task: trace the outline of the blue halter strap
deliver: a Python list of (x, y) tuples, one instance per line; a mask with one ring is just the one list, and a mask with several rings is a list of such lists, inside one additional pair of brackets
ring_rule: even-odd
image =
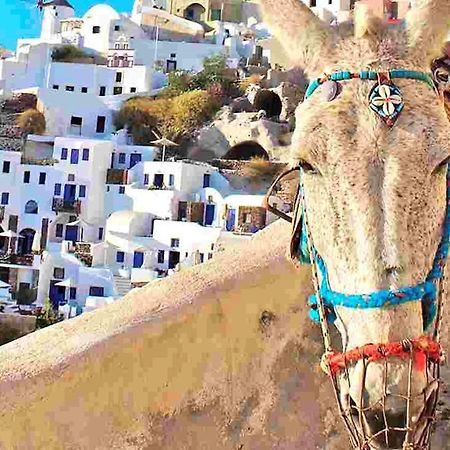
[[(314, 260), (318, 268), (321, 280), (319, 291), (327, 312), (327, 320), (332, 323), (336, 320), (335, 306), (364, 309), (398, 305), (411, 301), (422, 301), (422, 310), (425, 330), (432, 324), (436, 314), (437, 284), (442, 277), (449, 250), (450, 242), (450, 165), (447, 165), (447, 203), (442, 236), (436, 252), (432, 267), (425, 281), (414, 286), (403, 287), (395, 290), (382, 290), (367, 294), (345, 294), (334, 291), (330, 288), (327, 269), (324, 261), (313, 246), (312, 251)], [(311, 295), (309, 301), (311, 319), (318, 321), (319, 317), (317, 309), (317, 295)], [(304, 235), (302, 232), (302, 241)]]
[[(438, 246), (431, 270), (425, 280), (417, 285), (404, 287), (394, 290), (382, 290), (367, 294), (345, 294), (334, 291), (330, 288), (326, 264), (313, 245), (310, 254), (307, 237), (306, 222), (302, 220), (301, 234), (297, 254), (301, 263), (311, 263), (313, 260), (317, 267), (320, 277), (319, 294), (325, 307), (327, 320), (332, 323), (336, 320), (335, 306), (340, 306), (350, 308), (359, 308), (364, 309), (398, 305), (412, 301), (422, 301), (423, 322), (425, 331), (433, 323), (436, 313), (436, 303), (438, 291), (437, 284), (442, 277), (450, 246), (450, 163), (447, 167), (447, 197), (446, 210), (441, 240)], [(305, 98), (311, 96), (318, 87), (327, 80), (339, 81), (357, 78), (364, 80), (378, 80), (378, 73), (374, 71), (362, 71), (356, 74), (346, 71), (340, 71), (319, 79), (313, 80), (308, 87)], [(434, 84), (431, 76), (423, 72), (404, 70), (390, 70), (389, 74), (391, 78), (403, 78), (423, 81), (433, 88)], [(311, 295), (309, 300), (311, 320), (319, 321), (319, 314), (317, 308), (317, 295)], [(301, 177), (303, 172), (300, 170), (300, 195), (304, 195)]]

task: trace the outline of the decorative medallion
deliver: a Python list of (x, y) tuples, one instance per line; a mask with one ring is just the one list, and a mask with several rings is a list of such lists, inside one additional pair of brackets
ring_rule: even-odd
[(369, 95), (369, 100), (370, 108), (379, 115), (388, 126), (392, 127), (403, 109), (404, 103), (400, 89), (392, 83), (382, 82), (384, 83), (379, 83), (374, 86)]

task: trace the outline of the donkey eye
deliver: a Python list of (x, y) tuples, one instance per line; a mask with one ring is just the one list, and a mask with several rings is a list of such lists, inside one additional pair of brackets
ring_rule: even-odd
[(440, 83), (444, 83), (444, 84), (448, 83), (450, 79), (449, 72), (444, 69), (440, 68), (435, 70), (434, 75), (436, 82)]
[(320, 175), (320, 171), (311, 164), (308, 162), (302, 159), (299, 161), (299, 165), (303, 171), (305, 173), (313, 175)]
[(447, 167), (450, 162), (450, 156), (449, 156), (442, 161), (442, 162), (437, 165), (433, 171), (433, 173), (436, 173), (442, 170)]

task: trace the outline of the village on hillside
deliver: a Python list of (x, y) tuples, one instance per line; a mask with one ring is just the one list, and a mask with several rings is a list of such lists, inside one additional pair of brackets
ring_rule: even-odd
[[(136, 0), (131, 12), (119, 13), (107, 4), (97, 4), (82, 17), (76, 17), (76, 0), (51, 0), (37, 2), (41, 23), (41, 36), (31, 39), (19, 39), (15, 51), (3, 51), (0, 61), (0, 297), (2, 312), (28, 316), (45, 325), (101, 307), (122, 298), (127, 292), (214, 258), (215, 253), (246, 240), (277, 218), (264, 208), (264, 194), (277, 173), (285, 166), (295, 120), (294, 109), (303, 99), (307, 83), (302, 71), (287, 68), (284, 54), (263, 23), (257, 2), (241, 0), (201, 0), (193, 4), (186, 0)], [(350, 19), (353, 1), (308, 0), (307, 4), (322, 20), (334, 24)], [(395, 22), (407, 11), (409, 2), (368, 2), (380, 14)], [(278, 193), (268, 201), (287, 213), (292, 210), (295, 193), (289, 184), (278, 186)]]

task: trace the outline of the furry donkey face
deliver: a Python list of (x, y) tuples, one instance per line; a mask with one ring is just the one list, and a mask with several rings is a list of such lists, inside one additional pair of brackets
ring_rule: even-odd
[[(392, 80), (401, 90), (405, 106), (394, 127), (389, 129), (369, 107), (369, 94), (376, 82), (356, 79), (341, 82), (338, 94), (331, 102), (324, 85), (298, 107), (296, 114), (296, 128), (292, 142), (292, 163), (303, 166), (305, 192), (310, 230), (315, 246), (327, 265), (332, 290), (359, 294), (417, 284), (424, 280), (431, 267), (441, 235), (446, 202), (446, 164), (450, 155), (450, 129), (441, 98), (423, 82), (410, 80)], [(450, 29), (450, 2), (446, 0), (424, 0), (410, 12), (406, 26), (398, 29), (389, 28), (362, 8), (356, 9), (353, 30), (347, 24), (334, 31), (325, 26), (299, 0), (261, 0), (268, 24), (281, 41), (295, 63), (302, 65), (311, 79), (340, 69), (355, 72), (366, 70), (384, 71), (391, 69), (429, 70), (432, 58), (437, 56), (446, 34)], [(423, 334), (421, 302), (410, 302), (400, 306), (365, 310), (337, 308), (337, 326), (342, 336), (344, 351), (371, 342), (384, 343), (417, 337)], [(379, 401), (383, 394), (383, 363), (369, 365), (363, 389), (361, 362), (350, 369), (350, 383), (341, 379), (341, 392), (357, 405), (367, 407)], [(393, 394), (406, 394), (409, 364), (394, 358), (388, 361), (387, 391)], [(385, 402), (389, 426), (405, 426), (406, 402), (402, 398), (388, 395)], [(361, 425), (368, 428), (372, 435), (385, 427), (380, 412), (375, 408)], [(413, 371), (412, 394), (424, 393), (427, 378), (422, 371)], [(412, 402), (413, 423), (426, 406), (427, 394)], [(405, 433), (391, 432), (388, 448), (400, 448)], [(384, 448), (385, 435), (370, 444), (375, 448)]]

